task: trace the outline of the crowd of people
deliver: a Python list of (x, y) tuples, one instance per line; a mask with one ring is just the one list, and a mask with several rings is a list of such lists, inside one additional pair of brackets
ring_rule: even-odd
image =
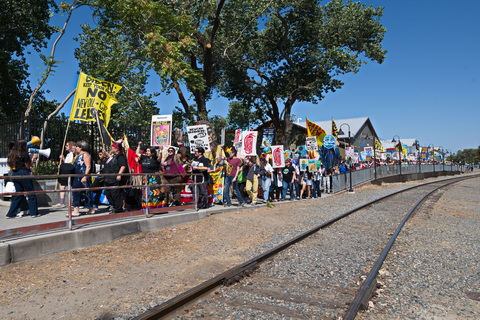
[[(325, 169), (320, 160), (316, 160), (315, 165), (300, 169), (298, 159), (286, 158), (284, 168), (273, 168), (270, 158), (264, 155), (240, 158), (234, 148), (224, 149), (226, 156), (219, 155), (214, 159), (205, 155), (205, 150), (201, 147), (195, 148), (193, 157), (188, 156), (185, 147), (152, 148), (139, 142), (135, 151), (125, 150), (122, 143), (114, 143), (109, 150), (101, 150), (97, 152), (97, 162), (93, 161), (89, 144), (84, 141), (68, 141), (65, 146), (65, 153), (60, 156), (58, 187), (61, 191), (59, 203), (52, 207), (63, 208), (68, 205), (65, 201), (65, 190), (69, 184), (72, 189), (72, 216), (95, 214), (100, 204), (107, 204), (111, 213), (118, 213), (130, 210), (182, 205), (198, 198), (198, 209), (207, 208), (214, 203), (232, 207), (232, 199), (235, 198), (239, 206), (254, 205), (264, 202), (307, 199), (321, 197), (322, 192), (333, 193), (333, 175), (372, 166), (374, 162), (359, 162), (350, 166), (344, 161), (338, 166)], [(26, 141), (20, 140), (12, 145), (8, 160), (12, 175), (30, 175), (32, 162), (28, 153)], [(25, 201), (25, 195), (14, 195), (7, 218), (17, 217), (21, 201)], [(13, 181), (17, 191), (33, 191), (32, 179), (21, 179)], [(33, 217), (39, 216), (35, 194), (28, 194), (29, 213)], [(220, 173), (223, 189), (219, 192), (213, 190), (213, 185), (218, 183), (212, 179), (211, 173)], [(71, 179), (68, 174), (75, 174)]]

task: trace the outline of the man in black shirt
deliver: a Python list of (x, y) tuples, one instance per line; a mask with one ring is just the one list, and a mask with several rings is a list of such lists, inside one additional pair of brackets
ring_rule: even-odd
[(195, 158), (192, 164), (193, 173), (197, 174), (201, 173), (203, 175), (194, 175), (194, 181), (199, 184), (196, 185), (195, 190), (199, 200), (198, 209), (204, 209), (208, 207), (208, 194), (207, 187), (210, 180), (210, 176), (208, 172), (210, 165), (210, 160), (205, 157), (204, 154), (205, 150), (201, 147), (197, 147), (195, 150)]

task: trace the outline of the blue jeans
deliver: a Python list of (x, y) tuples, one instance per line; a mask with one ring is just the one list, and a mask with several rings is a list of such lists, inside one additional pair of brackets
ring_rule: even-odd
[(300, 184), (298, 179), (296, 178), (293, 183), (295, 192), (295, 196), (298, 197), (300, 196)]
[(224, 197), (224, 204), (231, 204), (230, 193), (230, 186), (234, 187), (233, 188), (233, 191), (238, 200), (240, 204), (244, 203), (243, 197), (242, 196), (239, 190), (237, 180), (233, 181), (234, 176), (225, 176), (225, 183), (223, 195)]
[[(34, 191), (33, 180), (28, 178), (26, 179), (12, 179), (15, 186), (16, 192), (30, 191)], [(7, 217), (15, 217), (18, 209), (24, 196), (25, 195), (14, 195), (11, 200), (11, 204), (8, 212), (7, 213)], [(35, 194), (29, 194), (28, 197), (29, 212), (32, 217), (38, 215), (37, 199)], [(17, 172), (13, 172), (12, 176), (22, 176), (32, 174), (26, 170), (18, 170)]]
[[(91, 191), (75, 191), (73, 192), (72, 193), (72, 206), (75, 207), (80, 207), (82, 203), (82, 199), (84, 208), (91, 208)], [(89, 187), (89, 183), (85, 183), (85, 184), (81, 182), (82, 177), (76, 177), (73, 181), (72, 185), (72, 189), (79, 188), (85, 188)]]
[(313, 180), (312, 191), (312, 195), (314, 198), (321, 197), (321, 180)]
[(293, 200), (294, 198), (294, 186), (292, 182), (289, 182), (283, 181), (282, 199), (285, 200), (286, 200), (287, 189), (288, 190), (290, 191), (290, 200)]
[(271, 177), (264, 176), (263, 175), (262, 180), (263, 197), (265, 201), (268, 201), (269, 197), (269, 193), (271, 184), (272, 183), (271, 178)]

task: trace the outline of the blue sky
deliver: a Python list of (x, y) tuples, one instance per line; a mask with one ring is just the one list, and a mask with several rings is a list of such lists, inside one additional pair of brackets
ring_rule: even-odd
[[(433, 144), (455, 152), (468, 148), (477, 148), (480, 144), (479, 124), (480, 120), (480, 56), (480, 21), (477, 16), (480, 11), (480, 0), (387, 0), (365, 1), (360, 2), (385, 7), (382, 23), (388, 29), (382, 46), (388, 51), (384, 64), (369, 63), (358, 73), (345, 76), (343, 89), (328, 94), (320, 104), (296, 103), (292, 112), (304, 121), (306, 117), (314, 121), (323, 121), (335, 118), (338, 127), (341, 119), (369, 116), (380, 139), (392, 139), (396, 134), (402, 139), (418, 139), (422, 146)], [(46, 98), (62, 100), (76, 87), (78, 66), (72, 54), (76, 43), (71, 40), (80, 30), (79, 24), (92, 19), (86, 7), (75, 14), (57, 51), (56, 59), (63, 62), (44, 88), (50, 90)], [(175, 95), (167, 96), (162, 94), (157, 99), (161, 114), (169, 114), (178, 103)], [(213, 115), (227, 116), (228, 100), (217, 97), (207, 105)], [(29, 60), (32, 74), (39, 74), (40, 61), (33, 56)], [(157, 79), (151, 78), (149, 88), (158, 92)], [(64, 112), (68, 114), (71, 103), (67, 103)], [(58, 17), (54, 20), (60, 24), (64, 21)], [(45, 53), (49, 54), (50, 47)]]

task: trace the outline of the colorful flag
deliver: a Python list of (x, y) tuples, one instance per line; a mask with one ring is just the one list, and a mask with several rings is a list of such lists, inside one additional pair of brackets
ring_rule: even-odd
[(377, 150), (381, 152), (384, 152), (385, 151), (382, 144), (381, 143), (377, 137), (374, 137), (374, 144), (375, 150)]
[(96, 121), (96, 117), (92, 110), (98, 110), (98, 116), (104, 123), (105, 127), (108, 127), (111, 111), (111, 106), (119, 101), (115, 97), (122, 87), (113, 83), (93, 78), (80, 71), (80, 73), (70, 116), (70, 120), (87, 121), (85, 122)]
[(323, 129), (318, 125), (311, 121), (307, 119), (306, 120), (307, 137), (316, 136), (317, 138), (317, 144), (318, 146), (322, 146), (324, 137), (327, 135), (326, 131)]
[(332, 119), (332, 135), (336, 138), (334, 139), (338, 140), (338, 130), (335, 122), (333, 118)]

